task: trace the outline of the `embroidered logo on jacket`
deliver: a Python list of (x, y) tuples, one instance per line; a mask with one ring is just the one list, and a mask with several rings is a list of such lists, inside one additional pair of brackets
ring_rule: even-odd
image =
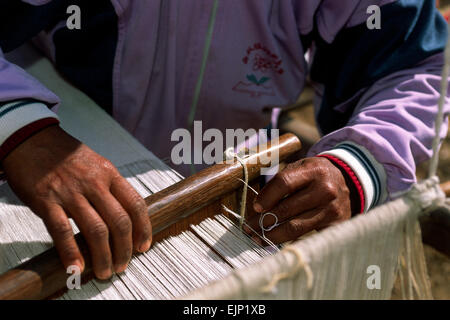
[(273, 53), (266, 47), (260, 43), (256, 43), (248, 48), (245, 55), (242, 60), (243, 64), (251, 67), (247, 69), (251, 72), (246, 75), (246, 80), (238, 82), (232, 89), (234, 91), (248, 94), (252, 97), (258, 98), (264, 95), (270, 96), (274, 96), (275, 92), (270, 83), (271, 78), (267, 75), (281, 75), (285, 72), (281, 67), (282, 61), (277, 55)]

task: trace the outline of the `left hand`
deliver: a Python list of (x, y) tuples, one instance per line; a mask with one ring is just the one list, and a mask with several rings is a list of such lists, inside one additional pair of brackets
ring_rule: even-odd
[[(335, 223), (349, 219), (352, 213), (351, 206), (350, 192), (343, 174), (330, 160), (320, 157), (313, 157), (300, 160), (290, 164), (280, 172), (264, 187), (256, 198), (254, 204), (254, 210), (258, 213), (264, 213), (271, 212), (277, 216), (279, 225), (270, 231), (265, 232), (266, 237), (276, 244), (296, 239), (309, 232), (316, 229), (322, 229)], [(249, 218), (248, 224), (256, 231), (260, 233), (261, 229), (259, 225), (260, 214)], [(276, 223), (275, 218), (271, 215), (267, 215), (263, 221), (264, 228), (268, 228)], [(251, 231), (244, 226), (244, 230)], [(253, 237), (259, 242), (259, 238)]]

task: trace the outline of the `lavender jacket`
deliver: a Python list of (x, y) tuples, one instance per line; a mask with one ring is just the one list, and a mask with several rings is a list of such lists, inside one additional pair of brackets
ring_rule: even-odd
[[(116, 120), (162, 159), (170, 156), (172, 131), (186, 126), (203, 58), (208, 27), (213, 20), (213, 31), (195, 118), (203, 121), (203, 130), (210, 128), (263, 128), (276, 118), (276, 113), (263, 112), (268, 107), (281, 107), (294, 102), (305, 86), (306, 79), (309, 75), (317, 91), (316, 118), (323, 137), (310, 151), (311, 155), (324, 153), (337, 157), (349, 165), (361, 181), (366, 199), (366, 210), (407, 188), (415, 181), (416, 164), (430, 158), (444, 48), (447, 35), (445, 22), (434, 6), (434, 0), (403, 1), (399, 0), (219, 0), (216, 17), (212, 18), (213, 0), (110, 0), (84, 1), (48, 0), (5, 1), (10, 3), (0, 15), (11, 23), (0, 23), (0, 45), (6, 53), (37, 34), (40, 46), (67, 77), (89, 94), (114, 116)], [(21, 69), (5, 60), (0, 51), (0, 144), (26, 124), (51, 116), (49, 109), (55, 107), (61, 102), (55, 95)], [(79, 3), (82, 14), (82, 30), (67, 30), (65, 7)], [(381, 29), (369, 29), (366, 24), (368, 7), (374, 4), (381, 6)], [(29, 105), (13, 108), (16, 101), (30, 101)], [(305, 54), (311, 48), (311, 62), (306, 61)], [(448, 129), (445, 125), (440, 135), (444, 138)], [(450, 107), (447, 103), (445, 111), (448, 116)], [(15, 20), (7, 20), (8, 16), (16, 16)], [(96, 33), (96, 42), (89, 34)], [(87, 76), (96, 72), (96, 77)]]

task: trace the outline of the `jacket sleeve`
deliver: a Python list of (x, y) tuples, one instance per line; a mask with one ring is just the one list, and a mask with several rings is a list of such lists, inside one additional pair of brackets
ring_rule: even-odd
[[(54, 112), (59, 103), (59, 98), (21, 68), (9, 62), (5, 58), (2, 48), (11, 51), (38, 33), (47, 26), (40, 23), (35, 24), (31, 21), (43, 21), (38, 19), (32, 19), (38, 11), (32, 10), (38, 7), (16, 1), (5, 0), (0, 6), (0, 123), (0, 161), (19, 144), (36, 132), (50, 125), (59, 123), (57, 116)], [(26, 17), (31, 19), (29, 23), (22, 23)], [(14, 25), (13, 21), (22, 21), (19, 25)]]
[[(353, 170), (364, 190), (365, 211), (397, 195), (411, 186), (416, 180), (415, 172), (417, 164), (430, 158), (435, 128), (444, 49), (447, 38), (447, 25), (435, 7), (434, 0), (399, 1), (378, 1), (381, 15), (381, 29), (369, 29), (366, 24), (368, 3), (361, 1), (346, 13), (352, 13), (340, 20), (342, 29), (333, 31), (332, 24), (327, 25), (319, 19), (314, 38), (314, 56), (310, 74), (318, 93), (316, 118), (324, 137), (310, 150), (309, 155), (327, 155), (341, 160)], [(442, 140), (447, 134), (447, 120), (441, 132)], [(450, 103), (445, 104), (446, 120), (450, 111)], [(329, 10), (325, 13), (332, 16), (333, 12)], [(317, 14), (323, 17), (324, 13)]]

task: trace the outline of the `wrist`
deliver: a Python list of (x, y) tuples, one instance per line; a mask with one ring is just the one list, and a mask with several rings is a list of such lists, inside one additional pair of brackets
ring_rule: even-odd
[(349, 191), (349, 195), (350, 199), (352, 216), (359, 214), (364, 212), (365, 206), (365, 198), (363, 188), (355, 174), (351, 168), (344, 162), (338, 158), (331, 155), (322, 154), (317, 156), (328, 159), (341, 173), (345, 180), (346, 185)]
[(24, 142), (38, 133), (43, 130), (51, 126), (58, 126), (59, 122), (56, 118), (44, 118), (29, 124), (15, 132), (13, 135), (6, 139), (0, 147), (0, 162), (2, 162), (6, 159), (9, 154)]
[(327, 155), (335, 157), (345, 163), (354, 173), (362, 187), (365, 200), (365, 205), (364, 212), (366, 212), (385, 201), (387, 195), (386, 192), (386, 174), (383, 167), (371, 154), (366, 148), (349, 141), (345, 141), (337, 145), (332, 149), (320, 153), (320, 155)]
[(44, 129), (50, 126), (59, 124), (58, 118), (45, 104), (34, 101), (16, 101), (0, 106), (0, 162), (2, 162), (12, 151), (29, 138)]

